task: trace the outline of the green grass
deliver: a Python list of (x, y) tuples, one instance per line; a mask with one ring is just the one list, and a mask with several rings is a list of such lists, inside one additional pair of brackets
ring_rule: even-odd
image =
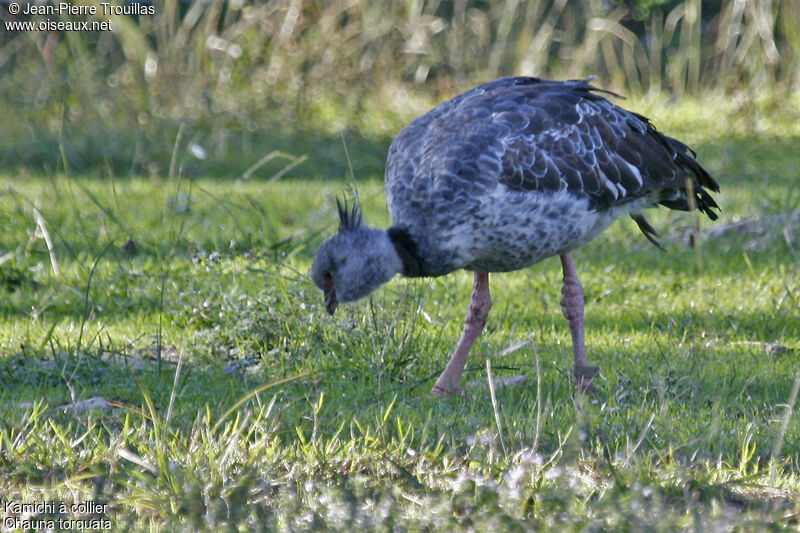
[[(530, 375), (525, 386), (496, 390), (496, 410), (486, 389), (475, 388), (466, 399), (434, 400), (428, 392), (459, 337), (471, 276), (463, 271), (437, 280), (394, 280), (370, 298), (328, 316), (307, 273), (318, 243), (335, 229), (335, 198), (350, 181), (343, 153), (325, 182), (300, 165), (294, 178), (269, 182), (266, 171), (241, 181), (200, 178), (5, 174), (0, 179), (0, 270), (3, 288), (0, 299), (0, 492), (7, 501), (90, 500), (105, 502), (115, 530), (318, 530), (360, 527), (370, 530), (748, 530), (797, 528), (800, 511), (800, 419), (794, 414), (800, 350), (800, 233), (797, 222), (768, 224), (800, 209), (800, 184), (794, 171), (799, 143), (796, 120), (764, 121), (758, 109), (738, 114), (722, 105), (688, 104), (677, 109), (656, 103), (629, 106), (656, 116), (660, 129), (688, 138), (722, 186), (720, 222), (703, 221), (697, 248), (685, 244), (695, 218), (662, 210), (650, 216), (668, 244), (667, 255), (647, 243), (625, 219), (575, 255), (587, 299), (586, 332), (591, 361), (603, 369), (597, 393), (588, 398), (572, 397), (569, 331), (558, 307), (560, 269), (553, 259), (521, 272), (492, 276), (494, 308), (467, 368), (466, 379), (486, 382), (488, 359), (493, 376)], [(355, 157), (358, 187), (369, 224), (384, 227), (390, 223), (383, 198), (380, 159)], [(342, 147), (336, 137), (325, 145), (297, 143), (289, 152), (310, 157), (310, 168)], [(106, 398), (112, 408), (82, 411), (58, 407), (93, 397)], [(756, 219), (749, 231), (712, 235), (708, 228)], [(59, 276), (37, 223), (37, 210), (51, 239)], [(363, 140), (364, 154), (381, 153), (385, 145)]]

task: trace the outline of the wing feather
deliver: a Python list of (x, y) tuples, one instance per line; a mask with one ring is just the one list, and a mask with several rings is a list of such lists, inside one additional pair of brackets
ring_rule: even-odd
[[(494, 187), (502, 186), (514, 191), (557, 191), (565, 189), (578, 197), (587, 199), (594, 210), (605, 210), (643, 197), (674, 209), (688, 210), (692, 203), (714, 220), (717, 205), (705, 189), (719, 191), (718, 183), (696, 162), (694, 154), (686, 145), (657, 131), (646, 117), (620, 108), (604, 96), (610, 94), (583, 81), (554, 82), (533, 78), (503, 78), (474, 88), (440, 105), (414, 121), (399, 134), (390, 148), (386, 175), (387, 191), (390, 196), (400, 194), (413, 199), (415, 191), (446, 191), (447, 197), (460, 198), (474, 197)], [(691, 181), (693, 191), (687, 191), (687, 178)], [(689, 194), (694, 194), (694, 202), (689, 201)], [(646, 231), (649, 239), (654, 232)]]

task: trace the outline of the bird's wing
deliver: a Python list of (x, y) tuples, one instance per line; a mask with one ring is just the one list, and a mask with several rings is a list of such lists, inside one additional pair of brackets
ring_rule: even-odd
[[(450, 182), (457, 181), (465, 190), (499, 183), (513, 191), (554, 191), (566, 189), (577, 196), (587, 198), (594, 209), (604, 210), (645, 196), (674, 209), (689, 209), (691, 192), (696, 207), (714, 219), (717, 215), (710, 209), (718, 206), (704, 188), (719, 191), (718, 185), (698, 163), (687, 146), (657, 131), (646, 118), (616, 106), (586, 81), (553, 82), (531, 78), (504, 78), (477, 87), (441, 105), (412, 123), (395, 141), (395, 162), (390, 155), (389, 164), (406, 165), (407, 175), (444, 176)], [(687, 194), (687, 176), (694, 190)], [(387, 186), (390, 178), (387, 166)]]
[(713, 179), (696, 161), (693, 153), (687, 146), (657, 131), (645, 117), (625, 110), (611, 103), (586, 82), (569, 82), (561, 84), (553, 84), (540, 90), (508, 90), (492, 100), (493, 118), (503, 124), (509, 133), (501, 138), (502, 152), (497, 154), (502, 163), (502, 174), (499, 181), (513, 190), (531, 190), (566, 189), (578, 195), (586, 195), (597, 209), (604, 209), (656, 193), (656, 201), (676, 209), (688, 209), (687, 178), (692, 182), (697, 207), (712, 217), (717, 218), (711, 209), (717, 205), (703, 187), (718, 191), (719, 187)]

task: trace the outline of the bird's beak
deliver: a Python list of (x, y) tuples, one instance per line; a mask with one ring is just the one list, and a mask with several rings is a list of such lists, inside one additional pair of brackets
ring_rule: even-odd
[(333, 315), (338, 304), (334, 287), (332, 279), (326, 279), (324, 286), (324, 300), (326, 309), (329, 314)]

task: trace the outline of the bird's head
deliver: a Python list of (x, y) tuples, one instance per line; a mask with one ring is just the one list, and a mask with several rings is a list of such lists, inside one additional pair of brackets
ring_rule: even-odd
[(323, 291), (326, 310), (332, 315), (338, 303), (354, 301), (366, 296), (391, 279), (394, 275), (402, 270), (402, 262), (389, 237), (385, 231), (369, 228), (363, 225), (360, 211), (356, 206), (351, 209), (337, 201), (340, 223), (338, 232), (321, 244), (312, 266), (312, 278), (317, 287)]

